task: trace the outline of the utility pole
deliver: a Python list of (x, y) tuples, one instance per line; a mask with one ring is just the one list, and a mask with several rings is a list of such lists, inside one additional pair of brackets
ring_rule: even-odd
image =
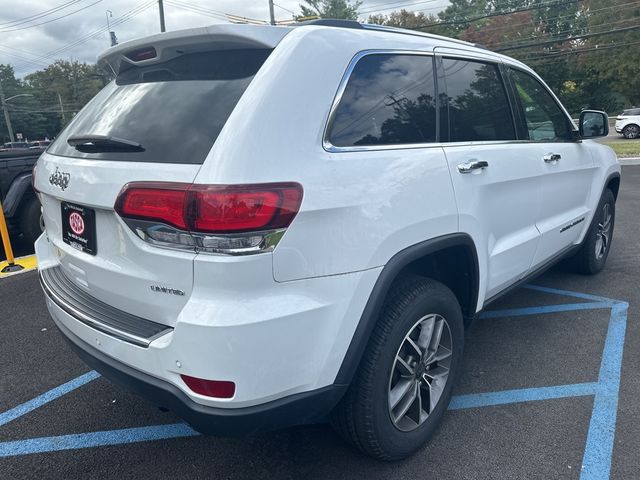
[(270, 23), (271, 25), (275, 25), (276, 24), (275, 19), (274, 8), (274, 4), (273, 0), (268, 0), (269, 2)]
[(164, 8), (163, 4), (163, 0), (158, 0), (159, 9), (160, 23), (160, 28), (161, 32), (166, 32), (165, 23)]
[(64, 127), (66, 122), (65, 121), (65, 115), (62, 101), (60, 93), (57, 93), (58, 98), (59, 102), (61, 118), (62, 122), (62, 126)]
[(10, 116), (5, 99), (4, 93), (1, 81), (0, 82), (0, 101), (4, 114), (5, 121), (8, 129), (10, 141), (13, 142), (15, 141)]

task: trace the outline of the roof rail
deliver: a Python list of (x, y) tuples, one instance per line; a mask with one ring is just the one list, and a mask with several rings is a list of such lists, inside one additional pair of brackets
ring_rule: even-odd
[(361, 24), (362, 28), (369, 30), (408, 35), (417, 36), (428, 38), (437, 39), (472, 47), (474, 46), (472, 43), (439, 35), (419, 31), (381, 25), (364, 23), (365, 24)]
[(318, 26), (323, 26), (345, 28), (360, 29), (364, 29), (363, 24), (355, 20), (334, 19), (328, 18), (322, 18), (320, 19), (310, 20), (297, 23), (293, 24), (294, 27), (311, 25)]

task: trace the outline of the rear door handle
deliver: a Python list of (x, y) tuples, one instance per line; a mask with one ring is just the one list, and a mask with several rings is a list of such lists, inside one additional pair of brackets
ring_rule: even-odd
[(559, 154), (553, 153), (549, 153), (543, 156), (543, 160), (547, 163), (551, 163), (559, 161), (561, 159), (561, 155)]
[(476, 170), (483, 170), (489, 166), (488, 161), (482, 161), (475, 160), (464, 163), (456, 165), (459, 173), (464, 174), (470, 173)]

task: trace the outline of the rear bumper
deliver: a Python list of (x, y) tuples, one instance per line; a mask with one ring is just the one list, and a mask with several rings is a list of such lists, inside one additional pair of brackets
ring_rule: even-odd
[(331, 385), (317, 390), (297, 394), (259, 405), (241, 408), (219, 408), (202, 405), (193, 401), (179, 389), (171, 384), (127, 366), (95, 349), (80, 339), (63, 325), (56, 321), (58, 327), (75, 352), (90, 366), (107, 378), (120, 386), (145, 398), (157, 406), (169, 409), (186, 421), (199, 432), (214, 435), (244, 435), (252, 433), (323, 421), (347, 390), (345, 385)]

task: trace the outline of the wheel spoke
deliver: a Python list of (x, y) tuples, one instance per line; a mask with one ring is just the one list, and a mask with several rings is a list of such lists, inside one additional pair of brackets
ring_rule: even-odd
[(413, 378), (409, 379), (401, 378), (397, 383), (391, 390), (389, 396), (389, 405), (391, 409), (394, 409), (400, 402), (410, 391), (416, 382)]
[(402, 419), (407, 413), (416, 400), (418, 396), (418, 390), (419, 386), (417, 381), (413, 381), (409, 390), (407, 394), (403, 397), (401, 401), (398, 405), (398, 411), (394, 418), (396, 423)]
[(415, 375), (415, 368), (408, 364), (399, 354), (396, 359), (396, 368), (399, 374), (403, 377), (409, 377)]
[(417, 343), (422, 350), (428, 349), (434, 330), (436, 323), (436, 319), (435, 315), (432, 315), (427, 318), (420, 324), (421, 328), (419, 337)]
[(420, 359), (423, 353), (422, 349), (420, 347), (414, 340), (409, 337), (406, 338), (406, 342), (410, 347), (410, 348), (414, 350), (418, 357), (418, 359)]
[(431, 363), (434, 361), (433, 359), (438, 349), (441, 339), (443, 331), (444, 325), (444, 321), (441, 317), (436, 323), (432, 337), (429, 346), (428, 350), (426, 353), (425, 363)]
[(448, 358), (452, 356), (452, 351), (448, 348), (442, 345), (440, 345), (437, 350), (434, 356), (433, 357), (432, 362), (439, 362)]

